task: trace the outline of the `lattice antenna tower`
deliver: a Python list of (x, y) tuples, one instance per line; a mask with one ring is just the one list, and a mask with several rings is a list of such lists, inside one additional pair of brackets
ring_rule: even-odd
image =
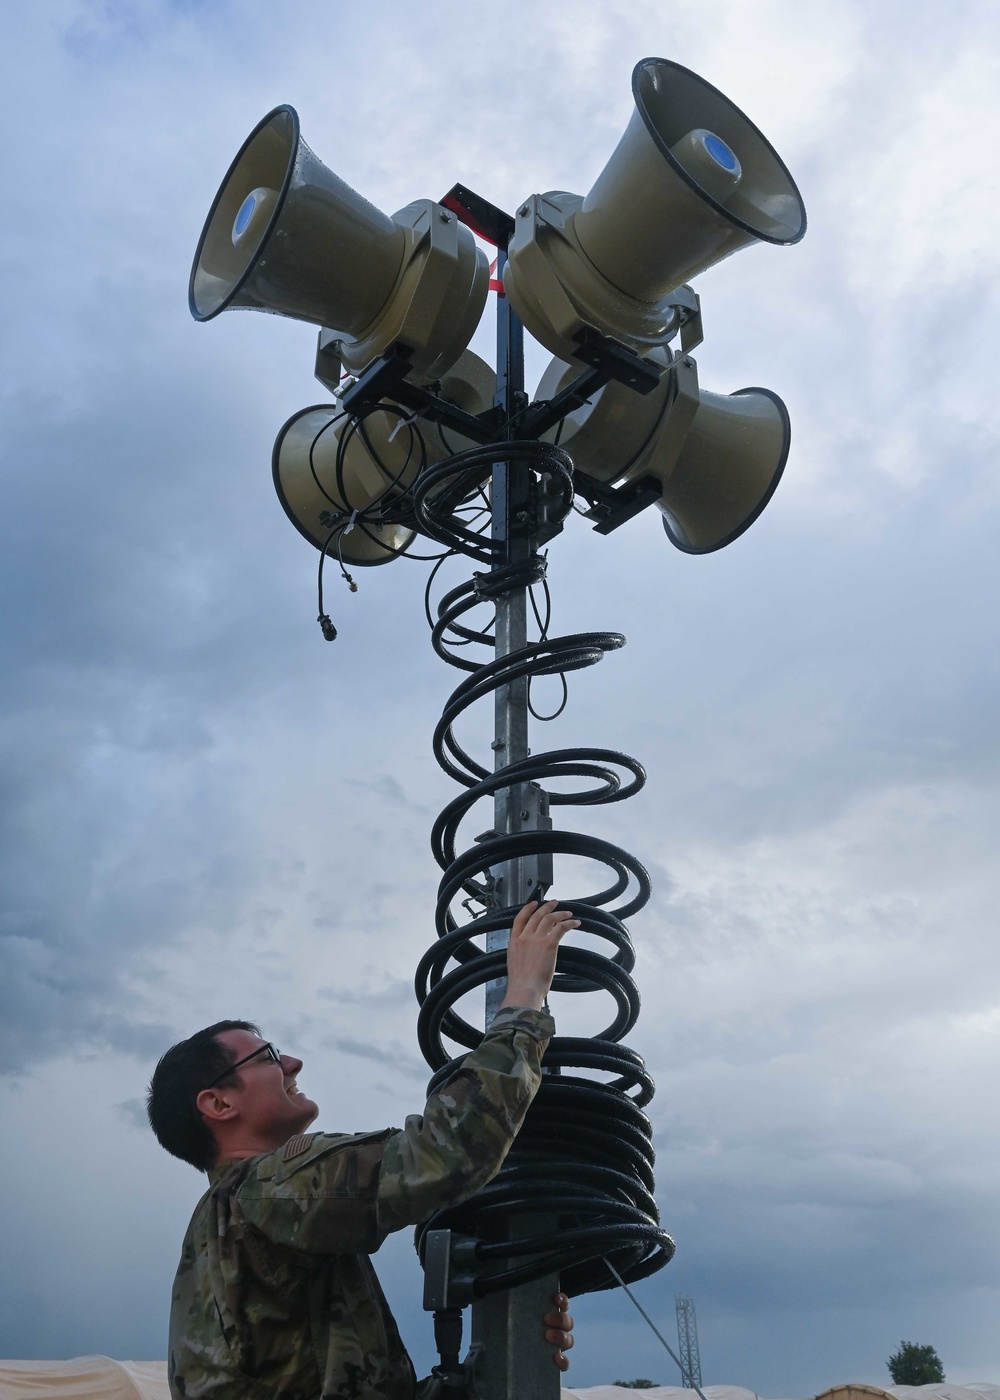
[(683, 1387), (692, 1389), (701, 1388), (702, 1381), (695, 1309), (693, 1301), (688, 1295), (677, 1294), (675, 1299), (681, 1375)]

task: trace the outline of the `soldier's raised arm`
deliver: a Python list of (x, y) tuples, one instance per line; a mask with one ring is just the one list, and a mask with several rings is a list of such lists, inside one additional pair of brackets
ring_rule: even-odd
[(461, 1062), (448, 1082), (428, 1098), (423, 1113), (409, 1116), (402, 1129), (352, 1136), (309, 1134), (291, 1140), (280, 1150), (255, 1159), (236, 1189), (236, 1207), (244, 1220), (271, 1241), (314, 1254), (375, 1251), (389, 1232), (420, 1222), (442, 1206), (459, 1203), (487, 1183), (499, 1170), (541, 1081), (541, 1060), (555, 1025), (550, 1015), (541, 1008), (552, 981), (559, 941), (580, 922), (551, 901), (544, 905), (528, 904), (515, 917), (508, 952), (508, 988), (505, 1000), (479, 1046)]
[(467, 1056), (448, 1083), (429, 1098), (421, 1115), (414, 1115), (386, 1143), (378, 1185), (378, 1226), (384, 1233), (425, 1219), (436, 1209), (459, 1202), (486, 1184), (498, 1172), (541, 1081), (541, 1060), (555, 1027), (550, 1015), (541, 1009), (552, 982), (560, 940), (580, 922), (553, 900), (541, 906), (531, 901), (514, 919), (507, 955), (508, 974), (506, 998), (478, 1048)]

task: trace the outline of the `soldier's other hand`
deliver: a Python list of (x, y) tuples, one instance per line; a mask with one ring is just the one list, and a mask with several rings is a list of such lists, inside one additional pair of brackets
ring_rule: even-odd
[(568, 931), (580, 926), (580, 922), (567, 910), (559, 909), (555, 899), (540, 905), (534, 901), (529, 902), (519, 911), (514, 920), (507, 951), (507, 990), (503, 1005), (534, 1008), (540, 1010), (551, 985), (555, 969), (558, 945)]
[(564, 1353), (572, 1348), (574, 1341), (572, 1331), (574, 1324), (572, 1318), (566, 1310), (568, 1306), (568, 1297), (562, 1293), (556, 1293), (553, 1297), (554, 1310), (545, 1314), (543, 1319), (545, 1326), (544, 1336), (546, 1341), (554, 1347), (553, 1362), (563, 1372), (569, 1369), (570, 1360)]

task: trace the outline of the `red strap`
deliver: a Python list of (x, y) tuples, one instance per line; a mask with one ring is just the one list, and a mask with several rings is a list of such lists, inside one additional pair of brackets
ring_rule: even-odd
[(496, 240), (487, 231), (482, 228), (469, 212), (454, 196), (449, 193), (439, 202), (446, 208), (455, 213), (464, 224), (474, 233), (485, 241), (496, 246)]

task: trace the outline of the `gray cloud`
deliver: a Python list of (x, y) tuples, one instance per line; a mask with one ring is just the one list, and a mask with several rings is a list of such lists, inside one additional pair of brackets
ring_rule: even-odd
[(428, 1078), (428, 1070), (426, 1065), (405, 1053), (399, 1043), (384, 1047), (346, 1037), (333, 1036), (323, 1043), (340, 1053), (372, 1061), (389, 1067), (398, 1072), (402, 1071), (405, 1075), (424, 1081)]
[(130, 1126), (146, 1133), (149, 1133), (149, 1125), (144, 1102), (141, 1098), (132, 1098), (121, 1102), (117, 1107), (122, 1120)]

